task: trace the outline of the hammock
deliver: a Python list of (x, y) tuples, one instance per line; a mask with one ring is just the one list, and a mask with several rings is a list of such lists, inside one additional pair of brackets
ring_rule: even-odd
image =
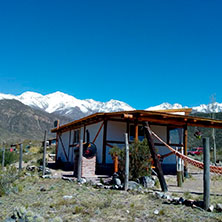
[[(193, 159), (177, 151), (166, 143), (159, 137), (153, 132), (152, 131), (152, 135), (155, 137), (161, 142), (173, 153), (178, 157), (180, 158), (186, 162), (192, 165), (201, 169), (205, 168), (204, 167), (204, 164), (201, 162)], [(211, 164), (210, 168), (210, 172), (220, 174), (222, 174), (222, 167), (216, 166), (212, 166)]]

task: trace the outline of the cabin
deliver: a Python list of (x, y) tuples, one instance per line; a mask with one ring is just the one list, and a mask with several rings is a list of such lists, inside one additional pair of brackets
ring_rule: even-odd
[[(222, 121), (190, 116), (189, 115), (192, 109), (174, 109), (176, 110), (153, 111), (136, 110), (132, 111), (126, 111), (106, 113), (96, 113), (61, 126), (58, 126), (51, 131), (56, 134), (57, 141), (56, 146), (56, 161), (69, 166), (72, 168), (77, 164), (77, 152), (80, 139), (82, 139), (84, 143), (91, 142), (96, 145), (96, 153), (95, 158), (91, 159), (85, 160), (83, 167), (86, 171), (95, 171), (96, 174), (112, 174), (113, 170), (113, 160), (109, 153), (110, 148), (116, 145), (120, 147), (125, 147), (124, 134), (128, 132), (128, 138), (130, 143), (136, 140), (144, 140), (144, 130), (143, 126), (144, 122), (148, 122), (152, 131), (158, 135), (162, 140), (175, 149), (183, 147), (184, 153), (187, 156), (187, 127), (191, 126), (217, 128), (222, 128)], [(155, 138), (153, 138), (154, 143), (157, 153), (164, 157), (162, 160), (162, 168), (165, 173), (174, 173), (176, 170), (176, 156), (169, 154), (170, 152), (166, 146)]]

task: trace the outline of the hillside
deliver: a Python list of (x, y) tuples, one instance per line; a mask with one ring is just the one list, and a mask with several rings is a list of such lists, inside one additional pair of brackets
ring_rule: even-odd
[[(212, 129), (208, 128), (203, 128), (197, 127), (199, 128), (192, 127), (188, 127), (188, 148), (200, 146), (202, 146), (202, 141), (201, 139), (197, 139), (194, 135), (194, 133), (197, 129), (201, 131), (202, 135), (202, 137), (209, 137), (210, 139), (210, 146), (213, 147), (212, 134)], [(215, 132), (216, 144), (218, 149), (222, 150), (222, 129), (216, 129)], [(191, 115), (195, 116), (209, 118), (211, 118), (211, 114), (207, 113), (196, 113)], [(222, 112), (218, 113), (215, 113), (215, 119), (222, 120)]]
[[(9, 142), (18, 142), (22, 141), (26, 139), (33, 140), (43, 140), (44, 129), (50, 131), (53, 126), (54, 121), (58, 119), (60, 120), (62, 124), (70, 121), (70, 119), (56, 115), (50, 114), (46, 112), (40, 110), (36, 110), (16, 100), (9, 100), (5, 99), (0, 101), (0, 144), (4, 141)], [(53, 137), (55, 135), (49, 134), (50, 137)]]

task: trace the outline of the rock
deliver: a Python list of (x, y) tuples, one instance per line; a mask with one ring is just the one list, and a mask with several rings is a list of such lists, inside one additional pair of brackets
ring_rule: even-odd
[(38, 168), (34, 165), (27, 165), (26, 170), (28, 171), (32, 171), (33, 172)]
[(116, 178), (113, 180), (114, 184), (115, 185), (120, 186), (121, 184), (121, 180), (118, 178)]
[(156, 209), (156, 211), (155, 209), (153, 213), (156, 215), (160, 214), (159, 213), (159, 210)]
[(222, 204), (218, 203), (217, 205), (216, 203), (216, 209), (218, 212), (222, 212)]
[(73, 182), (74, 180), (74, 179), (66, 176), (62, 176), (62, 179), (65, 180), (70, 181), (68, 182)]
[(166, 199), (171, 202), (172, 201), (172, 197), (170, 195), (166, 195)]
[(68, 199), (72, 199), (74, 197), (72, 195), (68, 196), (70, 195), (67, 195), (63, 196), (63, 199), (68, 200)]
[(153, 177), (146, 176), (142, 176), (144, 177), (140, 177), (138, 180), (138, 184), (139, 183), (145, 188), (153, 188), (155, 184), (155, 181), (151, 178)]
[(4, 222), (45, 222), (45, 219), (42, 217), (38, 215), (33, 213), (33, 212), (29, 210), (28, 211), (23, 207), (19, 207), (21, 208), (15, 208), (13, 214), (11, 218), (13, 220), (6, 219), (8, 220)]
[(137, 190), (138, 188), (142, 189), (141, 185), (134, 181), (129, 181), (128, 184), (128, 189), (131, 190)]
[(96, 188), (104, 188), (103, 184), (99, 182), (97, 183), (96, 184)]
[(185, 200), (183, 197), (180, 197), (179, 200), (179, 204), (184, 204)]
[(164, 194), (165, 193), (159, 192), (155, 192), (155, 196), (160, 199), (163, 198)]
[(28, 212), (27, 210), (26, 216), (29, 221), (32, 219), (30, 218), (33, 218), (35, 216), (33, 212), (29, 210)]
[(12, 218), (15, 219), (21, 219), (26, 215), (26, 211), (25, 207), (21, 207), (19, 208), (15, 208), (13, 214)]
[(45, 222), (45, 219), (43, 217), (39, 216), (35, 216), (34, 219), (35, 220), (27, 221), (28, 222), (34, 222), (32, 221), (39, 222)]
[(187, 206), (192, 206), (194, 204), (194, 200), (188, 199), (186, 200), (184, 200), (183, 204)]
[(56, 217), (52, 219), (51, 218), (50, 222), (63, 222), (63, 221), (60, 217)]
[(88, 181), (84, 178), (80, 178), (78, 181), (79, 184), (84, 184)]
[(100, 208), (99, 210), (98, 208), (95, 212), (95, 214), (99, 215), (100, 214), (101, 214)]
[(209, 212), (213, 212), (214, 210), (214, 205), (210, 205), (208, 209)]
[(105, 189), (111, 189), (112, 186), (105, 185), (104, 188)]
[(115, 185), (120, 186), (122, 184), (120, 179), (118, 173), (114, 173), (112, 177), (112, 184)]
[[(48, 174), (48, 175), (52, 174), (50, 169), (49, 168), (45, 168), (45, 175)], [(43, 170), (43, 166), (39, 166), (38, 168), (38, 172), (42, 172)]]
[(41, 187), (40, 190), (41, 192), (45, 192), (47, 190), (43, 187)]
[(51, 179), (53, 177), (51, 175), (47, 174), (46, 175), (42, 175), (42, 178), (46, 179), (45, 178)]
[(3, 221), (5, 222), (16, 222), (16, 220), (11, 218), (8, 218)]
[(172, 203), (176, 205), (179, 204), (179, 199), (181, 198), (175, 197), (174, 197), (171, 202)]

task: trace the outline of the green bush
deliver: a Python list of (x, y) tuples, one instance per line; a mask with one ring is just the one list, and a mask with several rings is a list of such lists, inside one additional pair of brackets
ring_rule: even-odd
[[(16, 162), (18, 159), (18, 154), (15, 152), (14, 151), (12, 152), (6, 150), (5, 153), (5, 166), (8, 165), (9, 165)], [(2, 158), (3, 152), (4, 151), (0, 150), (0, 165), (2, 162)]]
[(9, 193), (14, 189), (15, 189), (15, 185), (14, 187), (13, 184), (19, 177), (19, 173), (16, 168), (17, 167), (11, 166), (13, 167), (7, 167), (5, 171), (0, 170), (0, 196), (2, 196)]
[[(146, 139), (142, 140), (144, 141), (135, 141), (131, 144), (129, 149), (130, 155), (129, 176), (130, 180), (135, 180), (139, 178), (139, 177), (146, 176), (151, 174), (151, 156), (149, 147)], [(123, 147), (122, 149), (116, 146), (112, 147), (114, 148), (111, 148), (109, 153), (114, 157), (116, 155), (118, 156), (119, 164), (119, 174), (123, 179), (125, 167), (125, 150)]]

